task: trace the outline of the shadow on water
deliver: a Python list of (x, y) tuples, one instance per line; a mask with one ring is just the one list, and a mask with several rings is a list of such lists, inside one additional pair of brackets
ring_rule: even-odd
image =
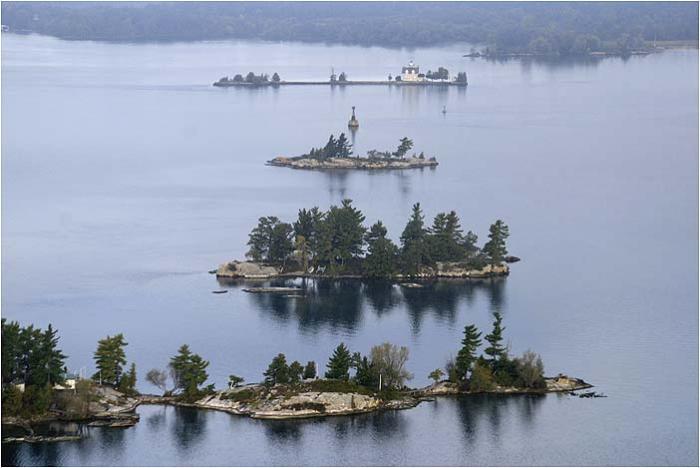
[(492, 311), (501, 311), (505, 298), (506, 278), (478, 280), (445, 280), (425, 282), (418, 288), (412, 288), (386, 281), (373, 281), (350, 279), (278, 279), (255, 282), (218, 278), (221, 287), (238, 288), (254, 286), (298, 286), (304, 289), (303, 295), (267, 294), (249, 294), (250, 301), (260, 313), (269, 315), (279, 323), (296, 322), (303, 331), (316, 332), (325, 327), (355, 330), (366, 313), (373, 313), (377, 316), (387, 315), (404, 308), (411, 321), (413, 333), (419, 333), (424, 317), (429, 314), (442, 321), (453, 324), (462, 305), (471, 306), (479, 294), (487, 296)]

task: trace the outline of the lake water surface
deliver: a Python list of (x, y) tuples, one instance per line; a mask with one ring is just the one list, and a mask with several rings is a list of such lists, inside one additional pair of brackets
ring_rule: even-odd
[[(155, 391), (143, 379), (148, 368), (163, 367), (183, 342), (210, 361), (209, 380), (222, 388), (231, 372), (257, 382), (273, 356), (283, 351), (290, 360), (325, 362), (339, 341), (362, 353), (384, 340), (409, 347), (413, 387), (428, 384), (427, 374), (457, 352), (463, 327), (470, 322), (488, 331), (493, 310), (502, 311), (512, 354), (534, 349), (542, 355), (548, 375), (562, 372), (588, 380), (609, 398), (589, 400), (566, 396), (442, 399), (406, 411), (302, 422), (260, 422), (222, 413), (159, 407), (140, 407), (141, 423), (126, 430), (91, 428), (89, 437), (78, 443), (3, 446), (2, 465), (698, 465), (698, 50), (674, 50), (649, 56), (586, 62), (492, 62), (462, 58), (468, 46), (407, 50), (279, 43), (229, 42), (158, 44), (110, 44), (2, 34), (2, 317), (28, 324), (57, 326), (70, 369), (93, 372), (92, 355), (98, 338), (123, 331), (128, 341), (127, 358), (138, 366), (141, 392)], [(242, 284), (220, 284), (206, 271), (245, 253), (248, 230), (265, 214), (293, 221), (298, 208), (335, 204), (348, 197), (367, 215), (367, 225), (381, 218), (396, 242), (414, 202), (421, 202), (429, 222), (438, 211), (457, 210), (463, 225), (485, 239), (491, 222), (502, 217), (511, 229), (510, 252), (522, 258), (507, 279), (493, 282), (442, 282), (415, 291), (373, 281), (315, 282), (307, 298), (258, 297), (241, 292)], [(356, 106), (361, 127), (353, 138), (358, 151), (393, 148), (404, 135), (441, 164), (434, 170), (370, 173), (306, 172), (264, 166), (274, 156), (300, 154), (345, 129), (351, 106)], [(469, 89), (287, 87), (255, 90), (213, 88), (210, 83), (227, 74), (276, 71), (285, 79), (319, 79), (343, 70), (352, 79), (383, 79), (411, 59), (426, 68), (468, 72)], [(223, 286), (229, 294), (210, 294)]]

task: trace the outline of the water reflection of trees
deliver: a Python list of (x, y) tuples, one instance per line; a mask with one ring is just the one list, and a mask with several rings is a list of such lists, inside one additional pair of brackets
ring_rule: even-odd
[(174, 407), (172, 413), (174, 419), (170, 425), (173, 438), (176, 442), (176, 447), (182, 451), (186, 451), (203, 440), (207, 432), (207, 423), (210, 416), (209, 412), (197, 409)]
[(470, 446), (475, 443), (477, 435), (484, 433), (497, 440), (501, 438), (501, 429), (504, 418), (508, 418), (514, 414), (518, 415), (522, 424), (528, 427), (533, 425), (539, 407), (546, 397), (542, 395), (472, 395), (458, 398), (456, 402), (457, 410), (465, 440)]
[[(354, 330), (360, 323), (366, 310), (380, 316), (403, 309), (408, 313), (414, 333), (419, 333), (423, 321), (427, 315), (454, 325), (460, 309), (464, 306), (471, 307), (478, 294), (486, 295), (492, 311), (500, 311), (505, 301), (505, 278), (483, 280), (443, 280), (424, 283), (422, 288), (410, 288), (386, 281), (370, 281), (347, 279), (338, 280), (326, 279), (307, 279), (303, 280), (277, 279), (255, 284), (259, 286), (300, 286), (304, 288), (304, 295), (262, 294), (250, 294), (250, 300), (259, 311), (270, 316), (280, 323), (296, 322), (303, 331), (316, 332), (323, 328)], [(250, 283), (220, 279), (221, 286), (244, 287)]]

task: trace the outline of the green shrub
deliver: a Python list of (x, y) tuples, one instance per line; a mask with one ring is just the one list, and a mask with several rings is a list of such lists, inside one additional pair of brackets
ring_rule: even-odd
[(234, 392), (225, 393), (221, 395), (220, 399), (224, 400), (228, 400), (238, 402), (249, 402), (253, 401), (257, 398), (258, 394), (257, 392), (251, 389), (245, 389)]
[(490, 368), (478, 362), (474, 365), (469, 382), (469, 390), (472, 392), (483, 392), (493, 390), (496, 384)]
[(356, 383), (351, 381), (327, 379), (319, 379), (306, 384), (308, 387), (309, 391), (322, 392), (354, 393), (364, 394), (365, 395), (372, 395), (373, 391)]
[(15, 385), (11, 384), (6, 386), (2, 390), (2, 413), (7, 416), (15, 416), (19, 414), (22, 408), (22, 393)]

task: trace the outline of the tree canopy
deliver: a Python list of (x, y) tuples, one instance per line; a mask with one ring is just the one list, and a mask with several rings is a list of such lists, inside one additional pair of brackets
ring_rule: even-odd
[(409, 219), (400, 235), (400, 246), (396, 245), (388, 235), (388, 230), (382, 221), (377, 221), (367, 229), (364, 224), (365, 215), (346, 198), (339, 206), (332, 205), (327, 212), (316, 207), (298, 210), (297, 220), (291, 224), (283, 222), (275, 216), (261, 217), (249, 235), (247, 256), (254, 261), (284, 266), (285, 271), (299, 271), (335, 274), (353, 274), (376, 278), (388, 278), (400, 273), (409, 276), (419, 275), (427, 268), (435, 268), (438, 262), (459, 262), (465, 267), (478, 270), (484, 268), (488, 262), (497, 265), (505, 261), (507, 239), (509, 235), (508, 227), (500, 220), (491, 226), (489, 241), (482, 251), (476, 244), (478, 238), (471, 230), (465, 234), (456, 211), (442, 212), (436, 215), (431, 226), (427, 227), (420, 203), (414, 204)]

